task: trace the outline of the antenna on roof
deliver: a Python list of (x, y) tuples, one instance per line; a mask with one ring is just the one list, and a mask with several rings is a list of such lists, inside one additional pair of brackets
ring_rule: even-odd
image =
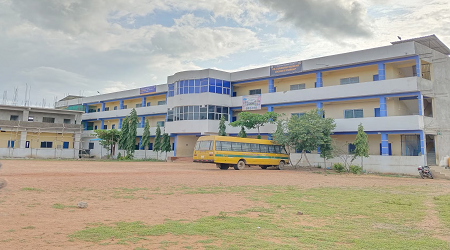
[(401, 41), (403, 39), (399, 36), (396, 37)]

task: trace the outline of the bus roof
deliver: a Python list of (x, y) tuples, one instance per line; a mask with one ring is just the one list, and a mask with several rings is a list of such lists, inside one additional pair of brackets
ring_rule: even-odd
[(270, 140), (260, 139), (248, 138), (244, 138), (229, 136), (202, 136), (200, 137), (199, 137), (198, 141), (207, 141), (207, 140), (224, 141), (236, 142), (247, 143), (264, 144), (271, 145), (276, 144), (274, 141)]

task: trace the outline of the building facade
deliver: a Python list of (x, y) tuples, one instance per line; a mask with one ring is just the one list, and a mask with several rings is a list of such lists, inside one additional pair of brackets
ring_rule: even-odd
[[(95, 139), (90, 135), (93, 129), (120, 129), (123, 118), (130, 113), (130, 108), (136, 108), (140, 121), (136, 143), (138, 149), (145, 120), (149, 120), (152, 136), (158, 123), (171, 137), (175, 156), (191, 156), (198, 136), (217, 134), (220, 119), (223, 115), (231, 123), (245, 107), (249, 100), (260, 102), (260, 108), (249, 111), (263, 113), (269, 111), (281, 113), (286, 117), (302, 114), (314, 108), (324, 109), (325, 117), (334, 118), (337, 126), (332, 137), (351, 153), (358, 125), (362, 124), (369, 137), (370, 157), (366, 161), (366, 170), (380, 172), (415, 173), (417, 165), (434, 165), (450, 152), (450, 113), (447, 109), (450, 105), (450, 70), (449, 49), (435, 35), (397, 42), (387, 46), (318, 58), (230, 73), (211, 69), (180, 72), (168, 77), (166, 84), (137, 89), (58, 102), (57, 107), (64, 108), (83, 105), (85, 112), (83, 118), (82, 148), (95, 147)], [(262, 138), (270, 138), (275, 129), (275, 125), (269, 124), (261, 128)], [(316, 164), (324, 164), (316, 152), (309, 152), (309, 160)], [(227, 133), (236, 136), (240, 129), (227, 126)], [(246, 131), (251, 136), (256, 136), (256, 131)], [(297, 159), (299, 154), (293, 154), (292, 158)]]
[(0, 105), (0, 157), (17, 158), (78, 158), (80, 146), (82, 129), (81, 123), (83, 111), (74, 111), (54, 109), (4, 105)]

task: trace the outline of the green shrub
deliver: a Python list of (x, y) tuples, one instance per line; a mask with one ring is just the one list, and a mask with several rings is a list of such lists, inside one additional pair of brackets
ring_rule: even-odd
[(340, 173), (345, 171), (345, 168), (343, 164), (341, 163), (336, 163), (333, 165), (333, 169), (337, 172)]
[(350, 165), (350, 172), (354, 174), (358, 174), (362, 173), (362, 167), (355, 165)]
[(117, 156), (117, 160), (122, 160), (122, 156), (120, 152), (119, 152)]

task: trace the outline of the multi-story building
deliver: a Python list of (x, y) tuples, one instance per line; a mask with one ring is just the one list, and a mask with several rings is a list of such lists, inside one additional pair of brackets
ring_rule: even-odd
[(81, 138), (82, 129), (81, 122), (83, 111), (76, 111), (56, 109), (42, 108), (19, 106), (0, 105), (0, 157), (57, 158), (78, 158)]
[[(417, 165), (427, 164), (434, 165), (450, 152), (450, 113), (448, 109), (450, 105), (450, 50), (435, 35), (395, 42), (388, 46), (270, 66), (231, 73), (210, 69), (180, 72), (168, 77), (167, 84), (58, 102), (58, 107), (70, 107), (76, 105), (84, 105), (86, 113), (82, 117), (84, 123), (83, 148), (94, 147), (89, 131), (93, 129), (120, 129), (123, 118), (130, 113), (130, 108), (136, 108), (140, 121), (137, 142), (137, 148), (145, 120), (150, 120), (152, 136), (157, 122), (171, 135), (175, 156), (191, 156), (198, 136), (218, 133), (219, 118), (224, 115), (230, 123), (250, 105), (251, 112), (263, 112), (272, 111), (283, 114), (287, 117), (304, 113), (315, 108), (323, 109), (325, 117), (334, 118), (337, 125), (332, 136), (338, 143), (345, 144), (351, 153), (358, 125), (362, 123), (369, 138), (370, 157), (365, 161), (368, 171), (414, 173)], [(270, 138), (276, 127), (270, 124), (261, 128), (262, 138)], [(324, 163), (315, 152), (310, 152), (309, 157), (313, 163)], [(229, 135), (237, 135), (239, 128), (227, 127)], [(257, 131), (246, 131), (254, 136)]]

